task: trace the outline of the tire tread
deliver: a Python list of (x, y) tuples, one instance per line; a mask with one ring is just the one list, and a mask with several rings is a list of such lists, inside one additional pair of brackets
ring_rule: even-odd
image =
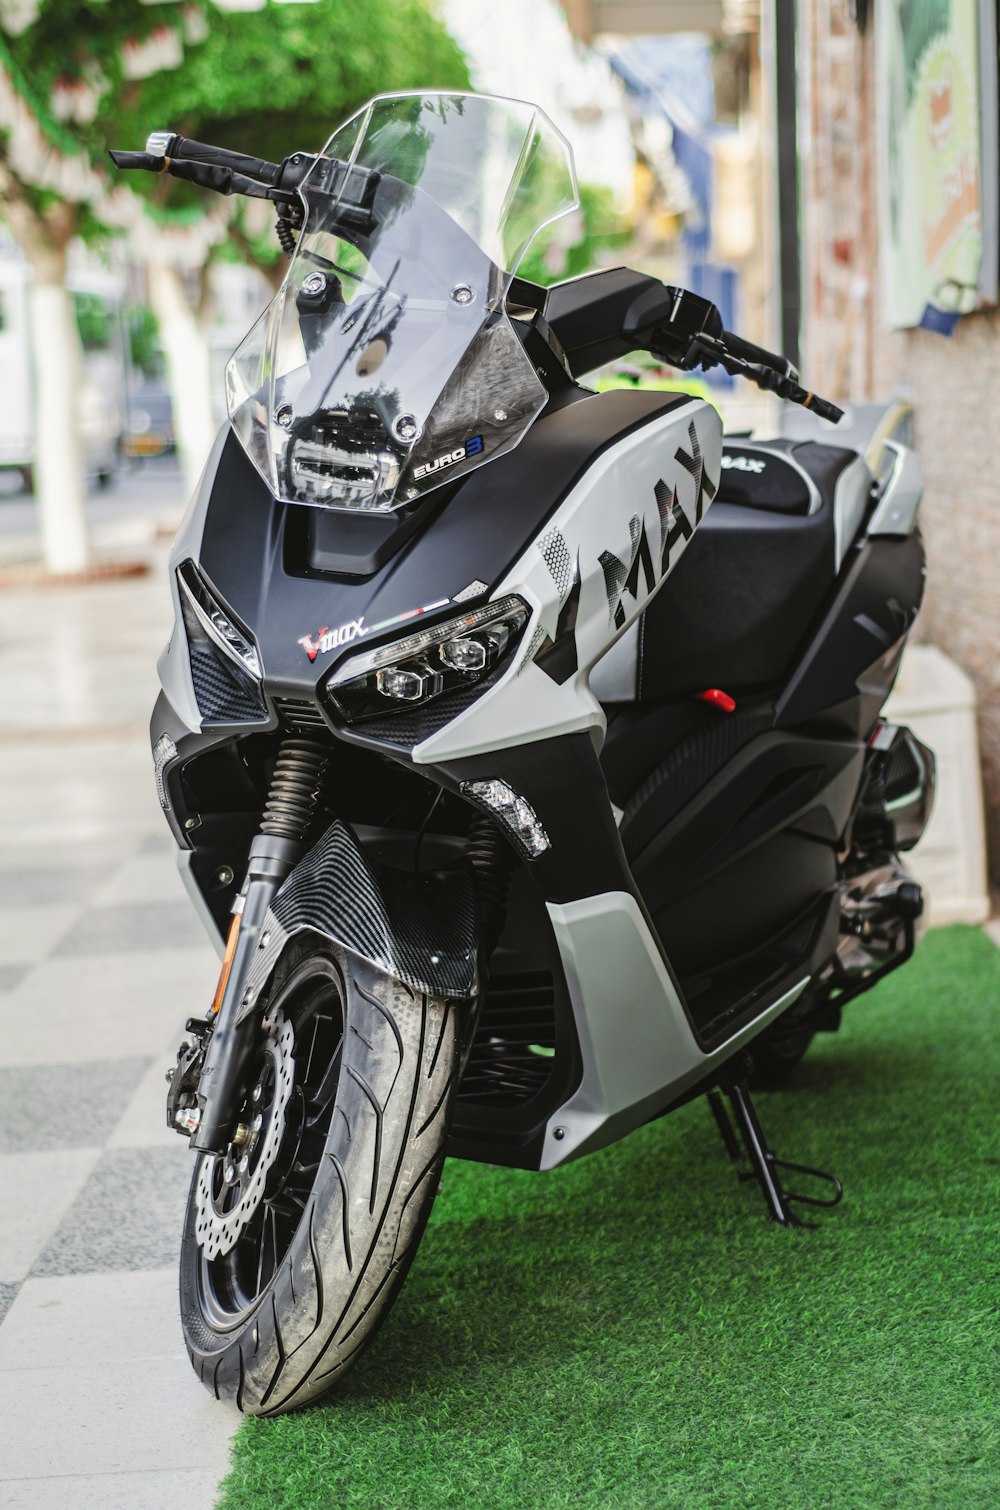
[(217, 1333), (209, 1326), (191, 1280), (198, 1258), (190, 1207), (182, 1257), (182, 1313), (192, 1365), (218, 1398), (230, 1398), (243, 1413), (272, 1416), (305, 1404), (330, 1388), (362, 1354), (389, 1310), (419, 1242), (436, 1189), (459, 1064), (458, 1011), (448, 999), (422, 996), (373, 968), (355, 962), (344, 972), (346, 1018), (342, 1067), (326, 1150), (303, 1218), (291, 1246), (262, 1300), (234, 1333)]

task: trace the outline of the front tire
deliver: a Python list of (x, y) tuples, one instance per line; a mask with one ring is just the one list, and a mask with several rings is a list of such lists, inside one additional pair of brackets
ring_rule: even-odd
[[(346, 959), (331, 948), (305, 955), (300, 942), (279, 969), (266, 1013), (272, 1036), (240, 1121), (262, 1138), (256, 1184), (251, 1146), (244, 1183), (231, 1156), (202, 1156), (192, 1182), (181, 1252), (180, 1290), (182, 1325), (193, 1366), (208, 1389), (250, 1415), (278, 1415), (313, 1401), (338, 1382), (364, 1351), (390, 1308), (420, 1239), (438, 1184), (460, 1056), (456, 1006), (445, 999), (423, 996), (364, 962)], [(287, 1064), (290, 1023), (294, 1035), (292, 1089), (281, 1091)], [(267, 1107), (283, 1118), (282, 1130), (268, 1142)], [(277, 1027), (286, 1047), (272, 1039)]]

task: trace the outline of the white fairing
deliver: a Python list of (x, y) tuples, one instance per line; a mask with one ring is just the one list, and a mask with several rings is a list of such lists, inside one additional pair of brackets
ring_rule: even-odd
[[(506, 674), (471, 707), (413, 750), (415, 763), (437, 763), (592, 728), (601, 739), (606, 721), (590, 685), (590, 669), (628, 630), (677, 563), (716, 492), (719, 478), (722, 434), (719, 413), (703, 400), (692, 399), (636, 430), (597, 457), (492, 595), (496, 600), (516, 593), (533, 609), (520, 653)], [(570, 669), (563, 680), (535, 662), (551, 646), (560, 645)]]
[(843, 471), (837, 481), (834, 493), (835, 559), (836, 569), (838, 573), (848, 550), (854, 542), (870, 501), (873, 479), (864, 458), (858, 455)]
[(915, 529), (923, 493), (923, 481), (921, 465), (917, 454), (907, 447), (892, 441), (885, 441), (885, 448), (892, 456), (892, 468), (881, 493), (879, 501), (868, 526), (868, 535), (888, 535), (905, 536)]
[(710, 1073), (713, 1068), (791, 1004), (808, 983), (804, 978), (718, 1049), (708, 1053), (698, 1045), (670, 976), (635, 898), (625, 892), (612, 892), (565, 904), (547, 904), (573, 1005), (583, 1067), (580, 1085), (549, 1120), (540, 1167), (548, 1169), (607, 1144), (656, 1113)]

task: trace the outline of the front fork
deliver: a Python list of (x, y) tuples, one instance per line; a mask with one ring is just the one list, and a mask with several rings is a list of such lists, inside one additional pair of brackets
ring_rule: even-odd
[(246, 879), (235, 908), (230, 935), (210, 1018), (203, 1024), (188, 1024), (197, 1032), (200, 1027), (208, 1041), (200, 1069), (179, 1060), (168, 1097), (168, 1109), (178, 1105), (178, 1078), (197, 1079), (195, 1093), (183, 1098), (198, 1103), (172, 1113), (177, 1130), (190, 1132), (190, 1146), (199, 1153), (222, 1154), (232, 1142), (260, 1027), (255, 1013), (239, 1019), (248, 971), (258, 949), (267, 941), (262, 929), (277, 890), (303, 854), (321, 806), (329, 755), (324, 745), (302, 738), (285, 739), (277, 758), (261, 829), (251, 846)]

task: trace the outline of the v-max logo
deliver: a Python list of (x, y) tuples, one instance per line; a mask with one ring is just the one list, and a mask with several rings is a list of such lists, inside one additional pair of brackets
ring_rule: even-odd
[[(674, 458), (692, 478), (695, 486), (694, 523), (681, 505), (676, 488), (671, 488), (661, 477), (653, 487), (660, 523), (659, 541), (650, 541), (644, 521), (637, 515), (630, 520), (631, 550), (629, 558), (623, 561), (610, 551), (601, 552), (599, 559), (605, 578), (610, 620), (620, 631), (628, 616), (622, 600), (627, 591), (637, 604), (646, 600), (671, 569), (674, 547), (686, 545), (703, 516), (706, 498), (710, 504), (719, 487), (706, 473), (696, 428), (692, 421), (688, 433), (690, 453), (679, 447)], [(640, 572), (645, 589), (640, 587)]]
[(315, 641), (311, 635), (302, 637), (297, 641), (306, 651), (310, 662), (315, 661), (318, 655), (349, 643), (355, 638), (363, 636), (368, 632), (362, 617), (336, 628), (325, 627), (318, 631)]
[(725, 471), (733, 470), (753, 474), (762, 474), (765, 469), (765, 460), (758, 458), (753, 458), (743, 455), (734, 455), (724, 454), (721, 459), (721, 466)]
[(456, 449), (438, 456), (431, 461), (415, 468), (413, 475), (415, 480), (421, 479), (460, 461), (482, 453), (483, 449), (483, 440), (481, 436), (472, 436), (464, 444)]

